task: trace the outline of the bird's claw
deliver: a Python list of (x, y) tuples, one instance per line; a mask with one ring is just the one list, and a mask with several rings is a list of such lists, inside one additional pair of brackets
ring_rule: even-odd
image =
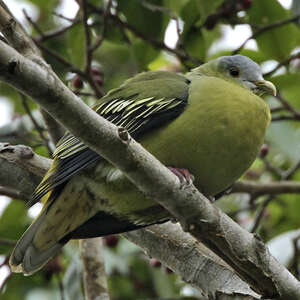
[(187, 169), (181, 168), (168, 167), (168, 168), (171, 172), (177, 176), (180, 182), (181, 187), (184, 187), (192, 185), (193, 181), (194, 181), (194, 177)]

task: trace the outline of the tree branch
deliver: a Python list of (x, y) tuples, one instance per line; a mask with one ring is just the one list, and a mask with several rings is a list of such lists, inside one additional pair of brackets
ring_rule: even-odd
[(257, 300), (258, 295), (251, 290), (247, 284), (242, 281), (232, 270), (229, 266), (211, 251), (188, 234), (183, 232), (179, 225), (169, 222), (162, 225), (156, 225), (143, 229), (130, 232), (123, 234), (129, 240), (138, 245), (145, 251), (148, 256), (156, 258), (175, 272), (186, 282), (200, 289), (204, 296), (207, 297), (220, 293), (227, 294), (239, 293), (253, 296)]
[(109, 296), (107, 288), (107, 283), (105, 273), (104, 260), (102, 240), (101, 238), (96, 238), (92, 239), (80, 240), (81, 258), (83, 262), (83, 267), (84, 273), (83, 279), (84, 283), (85, 297), (86, 300), (109, 300)]
[(298, 52), (296, 53), (289, 56), (289, 57), (278, 63), (276, 67), (270, 71), (266, 73), (264, 73), (264, 76), (269, 76), (276, 72), (278, 70), (282, 67), (287, 65), (292, 61), (296, 59), (300, 58), (300, 52)]
[(252, 35), (243, 42), (242, 45), (235, 50), (234, 49), (233, 54), (236, 54), (240, 52), (244, 47), (247, 43), (249, 41), (252, 39), (255, 39), (260, 35), (270, 30), (283, 26), (287, 24), (293, 23), (299, 20), (300, 19), (300, 15), (296, 15), (296, 16), (283, 20), (261, 27), (255, 31)]
[(5, 159), (0, 158), (0, 184), (3, 188), (10, 189), (17, 191), (21, 195), (16, 199), (20, 199), (28, 201), (30, 198), (34, 190), (39, 183), (41, 179), (41, 177), (34, 174), (23, 168), (21, 168), (17, 165), (15, 163), (9, 162)]
[(6, 143), (0, 143), (0, 157), (5, 159), (10, 162), (14, 162), (24, 167), (31, 172), (40, 176), (43, 176), (50, 167), (52, 160), (40, 156), (34, 153), (32, 149), (28, 146), (20, 145), (13, 146)]
[(23, 200), (25, 198), (23, 198), (24, 196), (21, 191), (19, 191), (9, 187), (4, 187), (0, 185), (0, 195), (9, 197), (15, 199)]
[(253, 195), (254, 194), (258, 196), (268, 194), (273, 195), (277, 194), (290, 193), (294, 194), (295, 193), (300, 193), (300, 183), (296, 181), (280, 181), (276, 182), (258, 183), (257, 182), (242, 180), (244, 181), (239, 181), (234, 184), (231, 191), (233, 193), (238, 193), (242, 192), (251, 194)]
[(20, 23), (15, 19), (13, 15), (2, 0), (0, 2), (0, 30), (10, 45), (14, 47), (18, 52), (42, 65), (44, 64), (44, 61), (41, 59), (39, 49), (35, 45), (31, 38), (27, 34)]
[[(43, 68), (48, 69), (49, 67), (46, 62), (42, 58), (41, 53), (39, 49), (36, 45), (34, 41), (31, 39), (22, 26), (14, 17), (12, 13), (10, 12), (8, 8), (2, 0), (0, 0), (0, 30), (4, 36), (11, 46), (15, 49), (21, 54), (42, 66)], [(44, 112), (43, 116), (48, 113)], [(47, 123), (47, 120), (44, 121)]]

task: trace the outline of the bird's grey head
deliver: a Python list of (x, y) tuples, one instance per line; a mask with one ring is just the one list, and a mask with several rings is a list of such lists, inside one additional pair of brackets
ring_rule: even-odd
[(254, 93), (260, 96), (266, 93), (276, 95), (276, 88), (271, 82), (264, 80), (261, 70), (258, 64), (249, 58), (242, 55), (235, 55), (233, 56), (227, 56), (219, 57), (216, 61), (216, 67), (218, 71), (223, 74), (223, 76), (237, 81), (239, 83), (245, 87), (249, 89)]

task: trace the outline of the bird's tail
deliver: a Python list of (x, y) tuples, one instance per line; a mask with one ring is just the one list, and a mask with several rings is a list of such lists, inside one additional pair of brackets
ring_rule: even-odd
[(16, 245), (10, 257), (10, 265), (12, 272), (16, 272), (18, 273), (22, 272), (26, 275), (30, 275), (37, 271), (45, 265), (54, 255), (58, 253), (60, 249), (64, 246), (64, 243), (56, 243), (52, 246), (44, 250), (40, 250), (35, 246), (33, 242), (35, 235), (38, 230), (40, 225), (43, 221), (45, 217), (47, 210), (43, 210), (36, 220), (32, 224), (25, 232)]

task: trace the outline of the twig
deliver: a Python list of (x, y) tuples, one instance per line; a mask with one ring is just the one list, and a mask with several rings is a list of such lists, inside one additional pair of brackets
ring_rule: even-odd
[(284, 110), (286, 110), (286, 108), (282, 106), (278, 106), (270, 109), (271, 111), (271, 113), (280, 112)]
[(15, 246), (17, 241), (15, 240), (8, 239), (4, 238), (0, 238), (0, 244), (6, 246), (10, 246), (14, 247)]
[[(173, 54), (182, 61), (190, 60), (193, 64), (198, 65), (203, 63), (202, 61), (196, 58), (192, 57), (187, 53), (184, 53), (176, 49), (171, 48), (168, 46), (162, 41), (155, 40), (150, 37), (145, 36), (144, 34), (137, 29), (132, 26), (119, 18), (119, 16), (111, 14), (109, 14), (109, 16), (116, 24), (122, 28), (125, 28), (130, 31), (137, 37), (143, 40), (148, 42), (154, 46), (156, 48), (164, 50)], [(90, 4), (89, 5), (92, 9), (93, 12), (96, 12), (100, 14), (103, 14), (103, 10), (100, 9)]]
[(21, 192), (12, 188), (6, 187), (0, 185), (0, 195), (6, 196), (14, 199), (22, 199), (22, 195), (23, 196)]
[(107, 4), (103, 15), (103, 19), (102, 34), (100, 35), (99, 36), (93, 45), (90, 46), (90, 51), (93, 52), (101, 45), (104, 40), (105, 34), (106, 34), (107, 24), (107, 19), (110, 14), (110, 12), (113, 0), (109, 0)]
[(269, 195), (265, 201), (264, 199), (264, 201), (257, 213), (257, 215), (255, 219), (254, 224), (251, 230), (249, 231), (253, 233), (256, 232), (260, 224), (260, 223), (264, 216), (266, 208), (270, 202), (274, 199), (274, 197), (273, 195)]
[(272, 165), (266, 157), (260, 159), (264, 162), (265, 168), (276, 176), (279, 176), (281, 178), (283, 173), (282, 169), (276, 167)]
[(300, 119), (300, 117), (296, 116), (286, 115), (282, 115), (278, 116), (272, 117), (272, 122), (285, 121), (299, 121)]
[(33, 39), (36, 44), (42, 51), (56, 59), (59, 62), (67, 68), (70, 72), (75, 73), (79, 75), (84, 78), (86, 77), (85, 73), (74, 65), (69, 62), (62, 57), (57, 53), (50, 49), (46, 47), (37, 39)]
[[(276, 189), (278, 193), (278, 188), (279, 186), (283, 187), (288, 188), (289, 192), (287, 193), (291, 192), (291, 187), (293, 186), (292, 190), (295, 187), (294, 182), (289, 181), (285, 181), (289, 178), (297, 171), (300, 166), (300, 160), (298, 163), (293, 166), (288, 170), (285, 172), (281, 171), (281, 176), (280, 181), (276, 184), (272, 186), (269, 185), (270, 190), (269, 188), (268, 192), (269, 196), (268, 197), (263, 203), (261, 206), (256, 218), (252, 229), (251, 232), (256, 232), (263, 217), (267, 206), (274, 198), (275, 191)], [(284, 183), (283, 184), (283, 185), (280, 184)], [(281, 190), (282, 191), (285, 189)]]
[(76, 20), (73, 18), (69, 18), (59, 13), (53, 12), (52, 14), (57, 17), (59, 18), (70, 22), (72, 23)]
[(61, 278), (59, 273), (56, 273), (56, 277), (58, 282), (59, 292), (60, 290), (60, 296), (61, 300), (65, 300), (65, 298), (64, 287), (63, 282)]
[(85, 54), (86, 62), (85, 73), (89, 74), (90, 72), (91, 65), (92, 59), (92, 51), (90, 51), (91, 43), (91, 39), (89, 27), (88, 22), (87, 2), (87, 1), (88, 0), (83, 0), (79, 3), (81, 3), (81, 7), (83, 15), (83, 16), (82, 20), (85, 34), (85, 48), (86, 56)]
[(80, 96), (84, 96), (97, 98), (97, 97), (94, 93), (84, 92), (77, 90), (72, 90), (73, 93)]
[(296, 15), (295, 17), (289, 18), (285, 20), (280, 21), (261, 27), (255, 31), (252, 35), (243, 42), (242, 45), (235, 50), (234, 49), (233, 54), (236, 54), (240, 52), (248, 42), (249, 41), (256, 38), (260, 35), (268, 31), (285, 25), (291, 23), (298, 21), (300, 19), (300, 15)]
[(236, 217), (239, 214), (243, 212), (250, 211), (251, 211), (255, 210), (258, 206), (258, 204), (253, 202), (253, 201), (250, 200), (250, 205), (245, 207), (243, 207), (234, 211), (228, 213), (228, 215), (232, 218)]
[(27, 20), (34, 28), (38, 33), (41, 36), (38, 38), (39, 42), (43, 42), (50, 39), (58, 36), (63, 34), (73, 27), (75, 25), (79, 23), (80, 21), (81, 20), (77, 18), (72, 20), (71, 24), (60, 29), (53, 31), (44, 33), (39, 27), (32, 19), (27, 13), (25, 9), (23, 9), (23, 12)]
[(300, 162), (299, 160), (296, 164), (286, 171), (283, 172), (282, 177), (285, 180), (290, 179), (294, 174), (300, 167)]
[(42, 38), (44, 35), (40, 28), (37, 26), (36, 22), (33, 21), (32, 18), (28, 15), (26, 10), (24, 8), (22, 11), (26, 19), (33, 27), (38, 33)]
[(29, 107), (27, 103), (26, 97), (21, 93), (18, 94), (20, 95), (22, 102), (22, 104), (27, 114), (31, 120), (35, 127), (39, 135), (42, 140), (44, 145), (47, 149), (49, 154), (49, 156), (51, 156), (54, 149), (51, 148), (49, 143), (49, 139), (45, 136), (43, 130), (39, 125), (33, 116)]
[[(250, 193), (249, 194), (258, 196), (268, 194), (268, 195), (272, 194), (273, 195), (287, 193), (300, 193), (300, 184), (299, 182), (291, 181), (286, 181), (287, 177), (285, 180), (275, 181), (276, 182), (259, 183), (251, 181), (247, 181), (245, 180), (236, 182), (232, 187), (231, 193), (236, 193)], [(299, 164), (297, 164), (298, 169), (299, 168)], [(284, 172), (282, 175), (283, 176)]]
[[(97, 97), (99, 98), (103, 96), (103, 93), (99, 86), (94, 79), (94, 77), (91, 73), (91, 67), (93, 55), (94, 47), (92, 47), (92, 43), (91, 38), (90, 31), (88, 23), (88, 4), (87, 0), (82, 0), (81, 3), (80, 1), (83, 14), (83, 18), (82, 20), (85, 33), (85, 55), (86, 61), (85, 72), (84, 70), (86, 80), (88, 81), (91, 87), (94, 91)], [(99, 46), (103, 40), (103, 37), (98, 40)]]
[(62, 125), (57, 122), (49, 113), (42, 109), (40, 110), (44, 120), (45, 121), (47, 130), (53, 144), (55, 146), (64, 134), (66, 130), (65, 129)]
[(284, 66), (289, 64), (292, 61), (296, 59), (300, 58), (300, 52), (296, 52), (298, 53), (293, 54), (289, 57), (277, 64), (277, 66), (275, 68), (268, 72), (264, 73), (264, 76), (269, 76), (276, 72), (279, 69)]
[(284, 107), (289, 111), (296, 117), (294, 118), (299, 118), (300, 120), (300, 112), (295, 109), (282, 95), (278, 92), (276, 96), (276, 98), (282, 105)]

